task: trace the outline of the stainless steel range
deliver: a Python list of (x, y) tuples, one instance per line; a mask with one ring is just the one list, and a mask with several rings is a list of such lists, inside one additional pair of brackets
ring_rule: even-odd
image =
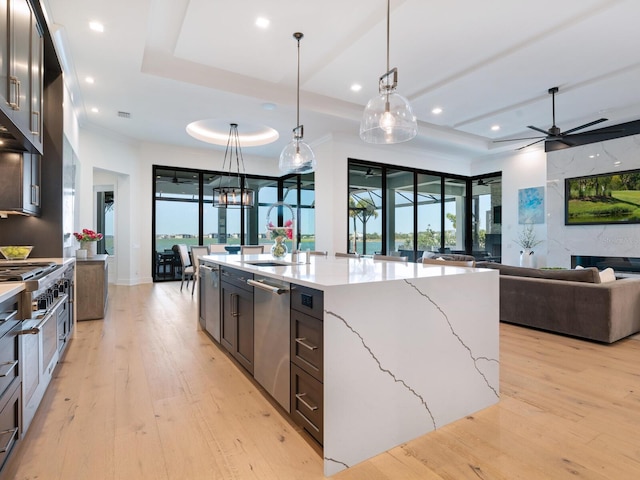
[(26, 288), (22, 293), (19, 316), (22, 320), (22, 327), (17, 333), (20, 338), (20, 367), (22, 378), (23, 432), (27, 429), (52, 377), (55, 367), (67, 346), (73, 327), (73, 316), (72, 312), (74, 263), (70, 262), (63, 265), (48, 261), (10, 262), (0, 262), (0, 282), (23, 282)]
[(70, 295), (73, 283), (73, 264), (61, 265), (54, 262), (45, 261), (13, 262), (0, 262), (0, 283), (7, 282), (24, 282), (25, 290), (22, 300), (21, 318), (28, 319), (43, 313), (54, 307), (58, 298), (65, 294)]

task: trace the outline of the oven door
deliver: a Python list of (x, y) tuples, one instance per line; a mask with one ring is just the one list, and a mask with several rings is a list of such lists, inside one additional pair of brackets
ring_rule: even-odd
[(58, 359), (58, 337), (57, 312), (60, 306), (67, 302), (62, 298), (53, 310), (49, 311), (41, 317), (23, 321), (21, 333), (21, 360), (23, 377), (22, 381), (23, 403), (23, 432), (26, 432), (50, 382)]

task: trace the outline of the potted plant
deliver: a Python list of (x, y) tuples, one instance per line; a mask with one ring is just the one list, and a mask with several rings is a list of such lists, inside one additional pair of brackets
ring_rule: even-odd
[(520, 266), (527, 267), (534, 267), (534, 252), (533, 248), (542, 242), (542, 240), (538, 240), (535, 233), (534, 228), (532, 224), (525, 224), (522, 231), (518, 233), (518, 237), (515, 241), (522, 249), (520, 252)]
[(97, 255), (97, 242), (103, 238), (103, 233), (98, 233), (90, 229), (83, 229), (82, 232), (74, 232), (74, 236), (80, 243), (80, 249), (87, 251), (86, 257), (87, 256), (91, 257)]

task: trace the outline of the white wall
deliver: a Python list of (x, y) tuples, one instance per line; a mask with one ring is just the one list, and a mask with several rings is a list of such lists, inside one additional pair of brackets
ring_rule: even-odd
[(565, 197), (565, 179), (574, 177), (636, 169), (640, 168), (640, 134), (613, 140), (548, 153), (547, 171), (548, 185), (548, 259), (550, 265), (570, 268), (570, 255), (621, 256), (640, 257), (640, 225), (579, 225), (565, 226), (564, 221)]

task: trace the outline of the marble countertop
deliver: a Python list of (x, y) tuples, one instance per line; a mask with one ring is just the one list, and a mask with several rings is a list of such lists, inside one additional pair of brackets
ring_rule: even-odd
[(458, 267), (454, 266), (424, 265), (420, 263), (409, 263), (374, 260), (370, 258), (353, 258), (326, 256), (311, 256), (309, 264), (291, 264), (291, 254), (287, 255), (282, 261), (290, 264), (283, 266), (254, 266), (250, 262), (276, 261), (269, 253), (261, 255), (210, 255), (202, 257), (204, 260), (239, 269), (249, 272), (317, 288), (377, 282), (381, 282), (470, 274), (492, 274), (491, 270), (487, 269)]
[(0, 302), (1, 302), (24, 290), (24, 284), (21, 282), (9, 282), (7, 283), (0, 284)]

